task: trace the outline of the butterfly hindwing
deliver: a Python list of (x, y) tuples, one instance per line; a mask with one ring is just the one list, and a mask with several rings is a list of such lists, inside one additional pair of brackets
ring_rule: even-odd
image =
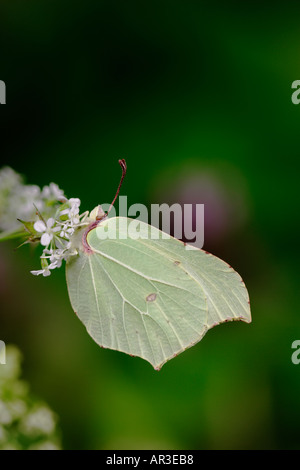
[[(250, 320), (250, 312), (247, 300), (248, 295), (239, 275), (225, 263), (214, 256), (197, 249), (187, 250), (183, 243), (171, 237), (165, 239), (164, 233), (145, 223), (138, 221), (139, 237), (127, 237), (132, 219), (118, 217), (104, 220), (87, 234), (87, 241), (90, 248), (88, 253), (82, 245), (79, 250), (79, 255), (70, 260), (67, 265), (67, 280), (70, 299), (73, 308), (91, 336), (100, 346), (124, 352), (145, 359), (158, 369), (167, 361), (199, 341), (210, 327), (223, 321), (234, 319)], [(103, 239), (103, 230), (110, 230), (114, 237)]]

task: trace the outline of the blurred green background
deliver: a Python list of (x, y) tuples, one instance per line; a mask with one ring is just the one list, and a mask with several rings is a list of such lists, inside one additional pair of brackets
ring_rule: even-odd
[(24, 174), (28, 183), (42, 186), (54, 180), (71, 197), (80, 197), (83, 210), (90, 210), (99, 203), (112, 201), (120, 175), (118, 158), (126, 158), (129, 170), (121, 193), (128, 195), (129, 203), (192, 202), (205, 203), (205, 249), (224, 259), (241, 274), (249, 290), (253, 320), (252, 324), (232, 323), (219, 326), (210, 331), (201, 342), (165, 365), (159, 373), (144, 361), (114, 351), (99, 349), (70, 308), (63, 268), (48, 278), (34, 277), (28, 272), (39, 267), (38, 254), (26, 247), (14, 252), (15, 242), (0, 245), (0, 339), (17, 345), (24, 354), (24, 376), (30, 383), (33, 392), (42, 397), (59, 415), (64, 449), (192, 449), (299, 448), (298, 428), (300, 420), (300, 367), (291, 363), (292, 341), (300, 338), (298, 254), (299, 209), (298, 204), (300, 106), (291, 103), (291, 83), (300, 78), (299, 6), (295, 3), (268, 4), (181, 1), (121, 2), (53, 0), (49, 2), (14, 0), (0, 2), (1, 78), (7, 85), (7, 104), (0, 108), (1, 162)]

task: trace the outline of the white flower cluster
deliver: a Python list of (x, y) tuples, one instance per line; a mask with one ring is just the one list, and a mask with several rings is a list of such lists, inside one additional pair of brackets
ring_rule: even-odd
[(61, 448), (56, 414), (44, 403), (31, 396), (28, 383), (19, 378), (21, 371), (21, 355), (19, 350), (15, 346), (7, 345), (7, 360), (5, 366), (0, 366), (0, 450), (56, 450)]
[(33, 226), (35, 231), (40, 235), (40, 244), (45, 247), (41, 256), (42, 270), (31, 271), (32, 274), (37, 275), (49, 276), (52, 270), (61, 266), (63, 260), (67, 260), (69, 257), (77, 254), (77, 250), (73, 248), (70, 239), (77, 228), (83, 225), (88, 213), (79, 214), (80, 200), (77, 198), (71, 198), (64, 203), (58, 211), (55, 218), (51, 217), (46, 221), (41, 219), (35, 222)]
[(21, 226), (17, 219), (28, 220), (33, 220), (36, 214), (36, 210), (43, 214), (48, 215), (53, 211), (53, 206), (59, 202), (65, 202), (66, 200), (64, 193), (54, 182), (42, 189), (36, 185), (25, 185), (21, 176), (9, 167), (4, 167), (0, 172), (0, 230), (5, 231), (11, 231), (16, 230)]
[(80, 200), (76, 198), (67, 199), (61, 189), (53, 182), (41, 189), (37, 186), (24, 184), (21, 176), (9, 167), (5, 167), (0, 172), (0, 231), (13, 232), (22, 229), (21, 220), (27, 230), (29, 241), (39, 241), (43, 247), (43, 252), (41, 256), (41, 269), (30, 272), (35, 275), (49, 276), (52, 270), (61, 266), (63, 260), (67, 260), (71, 256), (78, 252), (73, 248), (71, 238), (77, 228), (83, 225), (88, 225), (85, 221), (88, 216), (87, 212), (79, 215)]

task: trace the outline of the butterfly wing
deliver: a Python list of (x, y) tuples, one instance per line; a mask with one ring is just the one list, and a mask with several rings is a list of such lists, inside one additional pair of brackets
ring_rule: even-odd
[[(165, 234), (157, 229), (145, 223), (126, 218), (118, 217), (102, 221), (98, 227), (88, 232), (87, 241), (90, 248), (88, 253), (82, 246), (78, 256), (67, 263), (67, 283), (72, 307), (86, 327), (88, 332), (100, 346), (120, 351), (143, 358), (151, 363), (155, 369), (160, 369), (164, 363), (199, 341), (210, 327), (223, 321), (234, 319), (251, 320), (247, 292), (238, 274), (225, 263), (217, 258), (198, 249), (186, 250), (183, 243), (171, 237), (164, 239)], [(138, 224), (140, 238), (136, 239), (127, 236), (131, 224)], [(113, 238), (103, 239), (103, 233), (107, 230)]]

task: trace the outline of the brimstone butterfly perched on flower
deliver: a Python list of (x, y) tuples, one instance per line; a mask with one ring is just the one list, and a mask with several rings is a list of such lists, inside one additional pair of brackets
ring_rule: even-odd
[[(73, 236), (72, 246), (78, 254), (67, 259), (66, 273), (69, 296), (74, 310), (92, 338), (102, 347), (116, 350), (145, 359), (158, 371), (166, 362), (200, 341), (210, 328), (226, 321), (235, 320), (251, 322), (249, 299), (247, 290), (240, 276), (226, 263), (213, 255), (194, 247), (188, 250), (184, 243), (170, 236), (166, 238), (164, 233), (154, 227), (139, 221), (139, 237), (129, 237), (130, 225), (134, 219), (123, 217), (108, 218), (100, 206), (92, 213), (94, 218), (87, 227), (80, 227)], [(119, 187), (111, 207), (117, 196), (126, 171), (125, 160), (119, 160), (123, 170)], [(114, 232), (114, 237), (102, 236)]]

